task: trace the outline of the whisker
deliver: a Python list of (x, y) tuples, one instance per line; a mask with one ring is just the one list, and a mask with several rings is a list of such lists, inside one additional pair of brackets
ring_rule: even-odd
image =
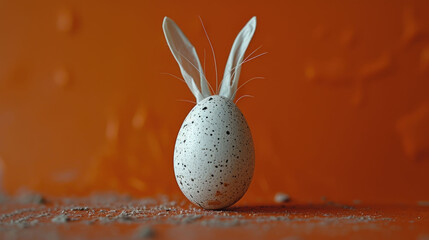
[(268, 54), (268, 52), (264, 52), (260, 54), (253, 57), (242, 62), (242, 64), (250, 61), (254, 59), (262, 56), (266, 54)]
[(258, 79), (266, 79), (263, 77), (255, 77), (251, 78), (238, 87), (235, 93), (236, 94), (239, 90), (241, 88), (248, 83), (253, 80)]
[[(206, 59), (206, 51), (204, 48), (204, 52), (203, 65), (203, 69), (204, 75), (205, 77), (205, 73)], [(207, 80), (206, 78), (206, 80), (210, 88), (211, 92), (212, 95), (214, 92), (214, 91), (211, 85)]]
[(246, 57), (245, 58), (243, 61), (246, 61), (252, 54), (253, 56), (253, 52), (254, 53), (261, 48), (262, 48), (262, 45), (260, 46), (253, 51)]
[(189, 100), (179, 99), (175, 101), (185, 102), (192, 103), (192, 104), (196, 104), (196, 102)]
[(251, 58), (246, 60), (244, 60), (238, 65), (234, 67), (231, 71), (237, 68), (238, 67), (239, 67), (243, 64), (248, 62), (254, 59), (262, 56), (268, 53), (269, 52), (265, 52), (263, 53), (262, 53)]
[(202, 25), (202, 27), (204, 31), (210, 46), (212, 53), (214, 61), (215, 72), (216, 86), (216, 94), (218, 94), (218, 78), (217, 65), (214, 49), (209, 37), (206, 30), (202, 20), (200, 16), (199, 17), (200, 21)]
[[(254, 59), (264, 55), (268, 53), (269, 52), (266, 52), (262, 53), (249, 59), (244, 59), (241, 63), (237, 65), (233, 68), (232, 68), (230, 72), (231, 76), (231, 80), (234, 79), (235, 73), (235, 71), (234, 70), (239, 67), (245, 63), (246, 63)], [(250, 53), (248, 57), (251, 55)]]
[(206, 58), (206, 51), (204, 48), (203, 53), (204, 51), (203, 64), (203, 71), (205, 75)]
[(168, 73), (163, 72), (159, 74), (161, 74), (168, 75), (177, 79), (185, 83), (187, 82), (183, 79), (175, 75)]
[(250, 95), (244, 95), (237, 99), (236, 103), (235, 101), (235, 104), (239, 103), (237, 102), (243, 98), (248, 97), (254, 98), (254, 96)]
[(210, 83), (207, 81), (209, 87), (211, 91), (211, 95), (212, 93), (213, 95), (214, 91)]
[[(200, 70), (187, 58), (180, 52), (178, 52), (190, 65), (191, 63), (191, 66), (195, 69), (201, 74), (202, 74)], [(204, 75), (202, 76), (206, 79)]]
[(235, 72), (232, 72), (236, 67), (240, 65), (244, 62), (258, 50), (262, 47), (262, 45), (260, 46), (251, 52), (248, 56), (244, 58), (245, 59), (240, 62), (242, 63), (240, 63), (235, 67), (231, 69), (231, 78), (232, 80)]
[[(207, 80), (204, 74), (202, 74), (200, 70), (187, 58), (180, 52), (178, 52), (187, 62), (188, 60), (188, 63), (192, 65), (204, 78), (206, 82), (206, 84), (207, 82), (209, 87), (213, 92), (213, 89), (211, 85)], [(201, 85), (199, 90), (202, 91), (202, 87)]]

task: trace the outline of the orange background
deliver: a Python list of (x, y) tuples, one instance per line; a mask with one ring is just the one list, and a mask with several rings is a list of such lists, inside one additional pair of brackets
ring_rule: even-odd
[(176, 135), (183, 120), (194, 105), (176, 100), (195, 100), (186, 85), (164, 73), (181, 74), (166, 44), (161, 27), (163, 16), (169, 16), (178, 24), (196, 47), (202, 62), (205, 48), (207, 78), (214, 84), (213, 62), (209, 46), (198, 18), (202, 17), (214, 47), (221, 77), (234, 38), (251, 16), (258, 16), (257, 30), (246, 54), (263, 45), (257, 53), (269, 53), (246, 64), (242, 68), (241, 82), (259, 75), (266, 79), (251, 82), (240, 89), (238, 96), (250, 94), (256, 97), (239, 100), (238, 106), (246, 116), (254, 137), (256, 152), (256, 168), (253, 182), (243, 202), (271, 201), (277, 191), (289, 193), (294, 199), (305, 201), (319, 201), (322, 196), (338, 201), (347, 202), (357, 199), (373, 203), (411, 203), (429, 198), (429, 2), (423, 1), (141, 1), (14, 1), (0, 1), (0, 167), (3, 171), (1, 185), (9, 194), (25, 188), (51, 195), (83, 195), (95, 191), (111, 190), (142, 196), (161, 194), (180, 195), (174, 178), (172, 159)]

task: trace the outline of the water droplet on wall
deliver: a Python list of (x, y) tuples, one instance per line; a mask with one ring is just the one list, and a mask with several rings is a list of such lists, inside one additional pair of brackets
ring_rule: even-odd
[(112, 118), (107, 121), (106, 130), (106, 138), (110, 141), (116, 141), (118, 137), (119, 127), (118, 121), (115, 119)]
[(428, 70), (429, 66), (429, 45), (427, 45), (421, 50), (420, 57), (420, 67), (422, 71), (424, 71)]
[(387, 73), (390, 69), (392, 65), (392, 60), (390, 56), (386, 55), (382, 55), (373, 61), (363, 65), (360, 69), (359, 74), (360, 78), (367, 79), (377, 77), (381, 77), (382, 75)]
[(134, 188), (140, 191), (142, 191), (146, 190), (146, 183), (143, 181), (135, 177), (130, 177), (128, 182), (129, 182), (130, 185)]
[(313, 81), (313, 80), (315, 77), (316, 73), (314, 67), (312, 65), (308, 65), (305, 69), (305, 76), (307, 80), (312, 81)]
[(62, 9), (58, 12), (57, 16), (57, 20), (56, 23), (58, 31), (62, 32), (71, 33), (74, 31), (76, 24), (76, 20), (72, 10), (70, 9)]
[(317, 64), (310, 64), (305, 68), (304, 72), (306, 79), (310, 81), (315, 83), (319, 83), (331, 85), (338, 85), (344, 84), (350, 79), (347, 74), (345, 61), (341, 58), (333, 58), (328, 60), (321, 62)]
[(132, 119), (132, 126), (137, 130), (138, 130), (142, 129), (146, 121), (147, 115), (147, 111), (143, 108), (139, 109), (138, 109), (136, 113), (134, 115)]
[(64, 68), (58, 68), (58, 69), (54, 71), (53, 77), (54, 83), (58, 86), (62, 88), (64, 88), (70, 84), (70, 75), (68, 71)]
[(404, 7), (403, 17), (403, 21), (402, 26), (403, 24), (402, 35), (402, 40), (404, 44), (409, 44), (415, 40), (419, 34), (420, 29), (419, 28), (416, 17), (415, 16), (414, 9), (410, 7), (406, 7), (405, 9)]
[(396, 126), (398, 132), (401, 137), (403, 149), (406, 155), (414, 160), (418, 160), (429, 159), (429, 102), (421, 105), (416, 109), (410, 113), (405, 115), (398, 120)]

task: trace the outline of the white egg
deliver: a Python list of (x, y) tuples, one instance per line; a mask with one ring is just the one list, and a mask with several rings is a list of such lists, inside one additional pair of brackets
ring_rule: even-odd
[(255, 158), (253, 142), (251, 132), (243, 115), (237, 106), (229, 99), (217, 95), (213, 95), (199, 102), (190, 112), (184, 121), (179, 132), (176, 142), (174, 154), (174, 170), (177, 182), (181, 190), (190, 201), (206, 209), (221, 209), (232, 205), (240, 199), (248, 189), (253, 175)]

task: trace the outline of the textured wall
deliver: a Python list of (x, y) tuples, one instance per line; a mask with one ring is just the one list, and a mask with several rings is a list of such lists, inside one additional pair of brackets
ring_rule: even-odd
[(114, 190), (140, 195), (163, 193), (180, 194), (174, 178), (172, 160), (175, 139), (181, 123), (194, 104), (177, 100), (194, 100), (186, 85), (163, 72), (179, 75), (179, 70), (165, 42), (161, 27), (163, 17), (168, 16), (175, 20), (196, 47), (201, 59), (206, 51), (206, 73), (211, 83), (215, 84), (212, 56), (198, 17), (202, 16), (215, 49), (221, 75), (234, 38), (244, 24), (255, 14), (258, 18), (257, 30), (248, 52), (262, 46), (256, 53), (269, 53), (244, 65), (240, 83), (257, 76), (266, 78), (253, 81), (241, 88), (238, 95), (250, 94), (256, 97), (241, 99), (238, 105), (245, 115), (253, 132), (257, 156), (255, 177), (244, 201), (269, 201), (277, 191), (283, 191), (300, 200), (317, 201), (323, 196), (340, 201), (362, 200), (368, 202), (412, 202), (429, 199), (429, 1), (188, 1), (67, 1), (4, 1), (0, 3), (0, 167), (3, 171), (2, 187), (10, 193), (24, 187), (52, 195), (85, 194), (97, 190)]

